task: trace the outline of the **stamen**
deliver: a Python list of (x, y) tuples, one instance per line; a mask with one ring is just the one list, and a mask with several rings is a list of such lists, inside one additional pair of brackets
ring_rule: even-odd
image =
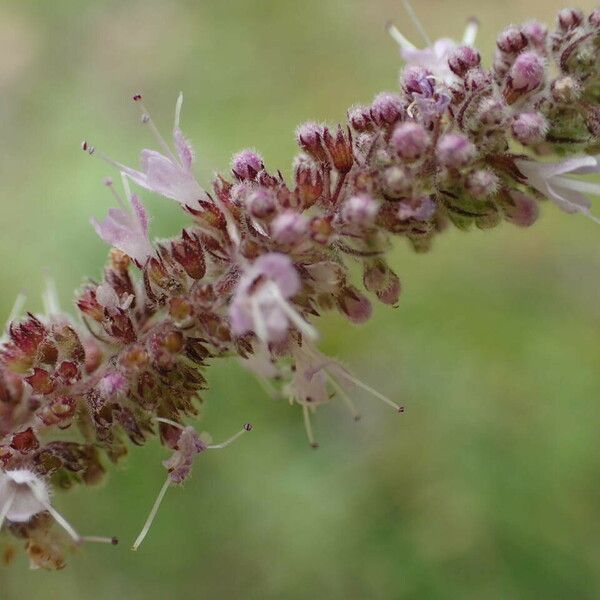
[(81, 542), (86, 543), (86, 542), (95, 543), (104, 543), (114, 545), (118, 545), (119, 542), (117, 537), (86, 536), (81, 536)]
[(479, 21), (476, 17), (472, 17), (468, 20), (463, 37), (462, 44), (469, 46), (473, 46), (474, 42), (475, 42), (479, 26)]
[(401, 49), (406, 50), (416, 50), (416, 48), (397, 28), (393, 23), (389, 22), (386, 24), (386, 28), (389, 34), (395, 42), (399, 45)]
[(174, 126), (174, 130), (179, 129), (180, 125), (180, 117), (183, 100), (183, 92), (180, 92), (176, 103), (175, 113)]
[(354, 384), (366, 391), (386, 404), (392, 407), (398, 412), (404, 412), (404, 407), (394, 402), (376, 390), (372, 388), (346, 371), (344, 370), (340, 370), (340, 375), (344, 377), (350, 381)]
[(294, 309), (290, 304), (282, 295), (277, 285), (273, 282), (268, 282), (269, 290), (273, 295), (278, 304), (282, 309), (291, 321), (303, 334), (312, 339), (318, 338), (318, 331), (304, 319), (297, 310)]
[(184, 426), (170, 419), (161, 417), (155, 417), (154, 419), (155, 421), (170, 425), (177, 428), (184, 431), (185, 427)]
[(45, 278), (45, 288), (42, 294), (42, 302), (45, 314), (49, 316), (55, 315), (59, 315), (61, 312), (56, 282), (56, 281), (46, 273)]
[(23, 308), (26, 301), (26, 297), (24, 293), (20, 292), (17, 296), (14, 303), (5, 326), (4, 330), (5, 334), (8, 334), (11, 323), (17, 319), (21, 313)]
[(271, 397), (271, 399), (276, 400), (281, 399), (281, 395), (279, 391), (275, 388), (267, 378), (256, 374), (257, 381), (263, 390), (267, 395)]
[(304, 404), (302, 406), (304, 422), (306, 433), (310, 446), (315, 449), (319, 447), (319, 444), (315, 440), (313, 433), (312, 426), (310, 418), (309, 409), (308, 405)]
[(268, 335), (266, 325), (262, 316), (259, 304), (259, 299), (254, 297), (250, 298), (251, 308), (251, 312), (255, 327), (256, 333), (260, 340), (268, 343)]
[(175, 156), (167, 143), (160, 133), (144, 104), (142, 96), (140, 94), (136, 94), (133, 98), (134, 100), (140, 107), (142, 115), (142, 123), (147, 124), (166, 155), (168, 155), (175, 164), (179, 164), (179, 162)]
[(156, 499), (140, 533), (132, 546), (132, 550), (136, 551), (144, 540), (150, 529), (156, 516), (168, 488), (170, 487), (171, 481), (168, 476), (160, 490)]
[(403, 0), (403, 4), (406, 11), (413, 22), (415, 26), (423, 38), (427, 46), (432, 46), (432, 42), (426, 32), (424, 27), (422, 23), (418, 17), (412, 5), (409, 0)]
[(359, 421), (361, 419), (361, 415), (356, 408), (355, 404), (350, 397), (342, 387), (335, 379), (331, 374), (324, 369), (324, 372), (332, 386), (340, 396), (346, 404), (350, 411), (355, 421)]
[(91, 145), (86, 141), (84, 139), (81, 144), (81, 149), (91, 155), (95, 152), (95, 147)]
[(233, 442), (243, 434), (252, 430), (252, 426), (250, 423), (246, 423), (241, 430), (225, 441), (219, 444), (213, 445), (208, 445), (207, 448), (210, 449), (221, 449), (226, 447)]
[(67, 533), (78, 546), (87, 541), (91, 542), (108, 543), (115, 545), (119, 542), (116, 537), (109, 538), (94, 536), (81, 536), (67, 520), (42, 496), (38, 492), (34, 485), (26, 481), (25, 483), (33, 495), (44, 508), (53, 518)]

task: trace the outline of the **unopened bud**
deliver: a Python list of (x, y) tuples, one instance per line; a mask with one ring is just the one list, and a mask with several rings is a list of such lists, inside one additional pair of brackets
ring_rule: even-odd
[(582, 24), (585, 16), (581, 10), (573, 8), (565, 8), (558, 12), (557, 19), (558, 25), (561, 30), (565, 32), (575, 28)]
[(246, 149), (235, 155), (232, 160), (232, 171), (237, 178), (241, 180), (251, 180), (255, 179), (257, 174), (264, 168), (263, 160), (257, 153), (250, 149)]
[(496, 42), (498, 49), (507, 54), (516, 54), (524, 49), (527, 45), (527, 39), (524, 33), (519, 29), (515, 27), (510, 27), (501, 33)]
[(337, 299), (337, 304), (340, 311), (348, 317), (348, 319), (354, 323), (359, 324), (366, 322), (370, 317), (372, 313), (372, 307), (370, 302), (367, 297), (358, 291), (353, 285), (342, 289)]
[(480, 65), (481, 59), (480, 53), (468, 46), (459, 46), (451, 52), (448, 58), (448, 66), (457, 76), (462, 77), (471, 69), (472, 69)]
[(561, 103), (571, 103), (577, 100), (581, 93), (581, 86), (577, 80), (570, 76), (565, 76), (559, 78), (552, 82), (551, 87), (551, 93), (554, 100)]
[(507, 119), (509, 109), (505, 101), (500, 98), (490, 97), (482, 100), (479, 106), (477, 114), (477, 121), (482, 125), (496, 127), (501, 126)]
[(390, 125), (400, 120), (405, 115), (405, 109), (401, 97), (394, 93), (384, 92), (377, 95), (373, 101), (371, 108), (371, 112), (373, 119), (379, 126)]
[(433, 94), (434, 88), (434, 79), (433, 74), (429, 70), (419, 66), (411, 66), (404, 69), (401, 82), (403, 88), (410, 94), (416, 94), (429, 97)]
[(372, 198), (365, 194), (359, 194), (351, 197), (344, 202), (341, 211), (342, 218), (345, 222), (364, 227), (371, 225), (374, 221), (378, 211), (379, 207), (378, 203)]
[(322, 143), (324, 127), (314, 122), (308, 122), (299, 126), (296, 131), (296, 135), (298, 143), (302, 149), (318, 162), (323, 163), (329, 163), (327, 153)]
[(383, 260), (379, 259), (365, 264), (363, 274), (363, 284), (368, 291), (375, 293), (379, 300), (385, 304), (392, 305), (397, 304), (401, 290), (401, 286), (399, 278), (388, 266)]
[(530, 145), (539, 143), (544, 140), (549, 127), (547, 120), (541, 113), (522, 113), (516, 116), (512, 123), (511, 128), (512, 133), (515, 138), (524, 145)]
[(276, 203), (274, 194), (269, 190), (262, 188), (260, 188), (249, 193), (245, 200), (248, 210), (252, 216), (259, 219), (263, 219), (272, 215), (276, 209)]
[(522, 31), (532, 46), (540, 50), (545, 50), (548, 33), (547, 27), (543, 24), (537, 21), (532, 21), (522, 25)]
[(592, 11), (588, 18), (588, 22), (594, 27), (596, 28), (600, 28), (600, 8), (596, 8), (596, 9)]
[(392, 145), (399, 156), (406, 160), (416, 160), (422, 158), (431, 146), (431, 140), (429, 134), (421, 123), (411, 122), (406, 122), (398, 125), (394, 130), (391, 140)]
[(537, 220), (539, 212), (538, 205), (535, 199), (517, 190), (510, 190), (507, 195), (506, 201), (503, 206), (506, 218), (508, 221), (520, 227), (529, 227)]
[(413, 182), (413, 178), (404, 168), (397, 166), (386, 168), (382, 175), (382, 187), (384, 192), (387, 197), (395, 199), (408, 195), (412, 192)]
[(586, 125), (589, 131), (592, 135), (596, 137), (600, 137), (600, 108), (597, 106), (591, 106), (587, 108), (585, 115)]
[(511, 104), (517, 99), (519, 95), (530, 92), (538, 88), (544, 79), (545, 67), (543, 59), (535, 52), (527, 51), (520, 54), (516, 59), (509, 72), (505, 94), (508, 103)]
[(443, 136), (437, 144), (436, 155), (439, 163), (443, 166), (451, 168), (459, 168), (466, 165), (476, 157), (476, 149), (472, 142), (462, 134), (449, 133)]
[(348, 110), (348, 119), (353, 129), (358, 132), (362, 132), (371, 130), (373, 126), (373, 121), (371, 116), (371, 112), (369, 107), (362, 105), (355, 105)]
[(273, 238), (279, 243), (284, 244), (293, 244), (297, 243), (306, 237), (308, 228), (308, 220), (304, 215), (291, 211), (287, 211), (275, 217), (271, 225), (271, 230)]
[(494, 172), (488, 169), (479, 169), (470, 173), (467, 179), (466, 186), (471, 195), (478, 199), (483, 199), (493, 194), (497, 191), (499, 183), (499, 178)]

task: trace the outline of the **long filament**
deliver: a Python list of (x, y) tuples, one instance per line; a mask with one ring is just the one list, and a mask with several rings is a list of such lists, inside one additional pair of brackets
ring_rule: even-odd
[(132, 550), (136, 551), (144, 540), (150, 529), (156, 516), (167, 490), (171, 486), (171, 481), (168, 476), (160, 490), (156, 499), (140, 533), (136, 539), (132, 546)]

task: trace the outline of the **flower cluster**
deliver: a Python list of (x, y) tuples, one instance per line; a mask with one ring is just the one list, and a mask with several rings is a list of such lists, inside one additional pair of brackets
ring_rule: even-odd
[[(402, 413), (402, 407), (361, 381), (339, 362), (317, 351), (315, 319), (324, 312), (335, 309), (352, 323), (361, 324), (371, 317), (373, 301), (393, 306), (399, 301), (401, 282), (385, 257), (394, 237), (405, 237), (415, 250), (424, 253), (447, 227), (489, 229), (505, 221), (524, 228), (537, 220), (539, 202), (548, 199), (567, 212), (581, 212), (591, 217), (589, 195), (600, 195), (600, 185), (573, 176), (600, 172), (600, 9), (587, 16), (574, 8), (560, 11), (555, 32), (534, 21), (502, 31), (491, 68), (484, 67), (474, 44), (476, 24), (470, 21), (462, 45), (444, 39), (419, 50), (390, 25), (405, 62), (397, 91), (378, 94), (370, 104), (350, 107), (347, 122), (333, 127), (309, 121), (296, 131), (300, 151), (294, 160), (291, 182), (269, 168), (255, 150), (244, 150), (233, 157), (230, 172), (216, 176), (210, 189), (202, 187), (193, 173), (194, 152), (180, 129), (181, 95), (177, 105), (171, 145), (160, 136), (139, 94), (133, 100), (141, 107), (142, 121), (157, 137), (160, 150), (142, 150), (139, 171), (105, 157), (122, 174), (124, 196), (107, 180), (118, 206), (93, 228), (112, 247), (101, 281), (87, 283), (77, 293), (78, 320), (61, 311), (49, 290), (46, 315), (11, 316), (0, 351), (0, 527), (23, 542), (34, 567), (61, 568), (67, 546), (85, 541), (115, 542), (113, 538), (81, 537), (51, 503), (51, 490), (100, 481), (108, 462), (118, 462), (128, 451), (128, 442), (140, 446), (155, 434), (173, 454), (165, 463), (166, 481), (134, 548), (140, 545), (168, 488), (185, 482), (197, 454), (229, 443), (213, 445), (185, 421), (196, 414), (210, 361), (238, 356), (272, 394), (300, 407), (310, 444), (317, 447), (310, 415), (335, 397), (347, 404), (354, 419), (359, 416), (350, 395), (360, 389)], [(151, 242), (147, 212), (131, 184), (178, 202), (191, 219), (180, 235), (168, 241)], [(91, 154), (102, 155), (86, 141), (82, 149)], [(360, 282), (353, 275), (353, 263), (363, 272)]]

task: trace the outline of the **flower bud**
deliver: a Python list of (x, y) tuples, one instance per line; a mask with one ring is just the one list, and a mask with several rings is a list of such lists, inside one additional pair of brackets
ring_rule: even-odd
[(347, 173), (352, 167), (354, 160), (352, 145), (352, 138), (349, 128), (346, 135), (339, 124), (334, 138), (328, 128), (324, 128), (323, 135), (323, 141), (327, 149), (335, 168), (341, 173)]
[(315, 217), (310, 222), (309, 229), (311, 238), (316, 242), (324, 245), (328, 243), (333, 232), (333, 228), (331, 224), (331, 219), (327, 217)]
[(597, 8), (592, 11), (588, 18), (588, 21), (592, 26), (596, 28), (600, 28), (600, 8)]
[(478, 169), (469, 174), (466, 182), (466, 186), (469, 193), (477, 199), (483, 199), (494, 194), (497, 191), (499, 183), (499, 178), (494, 172), (489, 169)]
[(422, 197), (412, 198), (408, 200), (400, 202), (397, 211), (397, 216), (400, 221), (405, 221), (410, 219), (414, 219), (417, 221), (428, 221), (434, 216), (437, 208), (435, 203), (430, 196), (420, 196)]
[(466, 165), (476, 157), (476, 148), (468, 138), (461, 134), (450, 133), (443, 136), (437, 144), (436, 153), (437, 158), (440, 165), (451, 168), (459, 168)]
[(355, 105), (348, 110), (348, 120), (355, 131), (360, 132), (370, 131), (373, 127), (373, 122), (370, 109), (369, 107), (362, 105)]
[(429, 70), (419, 66), (411, 66), (404, 69), (402, 76), (401, 86), (410, 94), (416, 94), (429, 97), (434, 93), (433, 74)]
[(507, 195), (507, 202), (503, 205), (505, 214), (506, 220), (520, 227), (529, 227), (537, 220), (539, 212), (538, 205), (535, 199), (517, 190), (510, 190)]
[(522, 31), (531, 45), (539, 50), (545, 51), (548, 32), (547, 26), (537, 21), (532, 21), (522, 25)]
[(343, 288), (337, 298), (337, 305), (340, 312), (347, 316), (350, 321), (357, 324), (361, 324), (367, 321), (370, 317), (372, 313), (372, 307), (368, 298), (361, 293), (353, 286)]
[(451, 52), (448, 58), (448, 66), (457, 76), (462, 77), (471, 69), (479, 66), (481, 59), (479, 52), (468, 46), (459, 46)]
[(560, 10), (557, 16), (558, 27), (564, 32), (566, 32), (579, 26), (583, 23), (584, 15), (581, 10), (573, 8), (567, 8)]
[(312, 122), (308, 122), (299, 126), (296, 131), (297, 140), (300, 147), (319, 163), (327, 163), (329, 162), (327, 153), (322, 143), (323, 132), (324, 128), (319, 124)]
[(351, 197), (345, 201), (342, 207), (341, 212), (342, 219), (346, 222), (355, 225), (365, 227), (371, 225), (374, 221), (378, 211), (379, 205), (373, 198), (365, 194), (359, 194)]
[(520, 54), (516, 59), (509, 72), (507, 80), (507, 86), (505, 92), (505, 98), (510, 105), (517, 100), (520, 95), (530, 92), (538, 88), (541, 84), (544, 78), (545, 70), (545, 66), (541, 57), (535, 52), (527, 51)]
[(521, 113), (514, 118), (511, 127), (512, 135), (520, 142), (524, 145), (530, 145), (539, 143), (544, 140), (546, 134), (549, 126), (545, 117), (540, 113)]
[(232, 160), (232, 170), (234, 175), (240, 180), (254, 180), (257, 174), (264, 169), (263, 159), (257, 153), (250, 149), (246, 149), (235, 155)]
[(586, 125), (589, 131), (592, 135), (596, 137), (600, 137), (600, 108), (592, 105), (586, 109), (585, 117)]
[(498, 49), (503, 52), (509, 54), (516, 54), (524, 49), (527, 45), (527, 39), (524, 33), (519, 29), (515, 27), (510, 27), (501, 33), (496, 42)]
[(507, 119), (509, 109), (506, 103), (503, 99), (495, 97), (490, 97), (482, 100), (478, 108), (476, 120), (483, 126), (490, 127), (498, 127), (503, 125)]
[(398, 277), (383, 260), (378, 259), (371, 262), (365, 263), (363, 274), (363, 284), (368, 291), (375, 293), (379, 300), (385, 304), (392, 305), (397, 304), (401, 290), (401, 284)]
[(380, 126), (390, 125), (400, 120), (405, 115), (405, 109), (401, 97), (394, 93), (384, 92), (377, 95), (373, 101), (371, 108), (371, 114), (374, 121)]
[(510, 71), (511, 87), (518, 91), (530, 91), (536, 89), (542, 82), (545, 70), (543, 60), (537, 53), (528, 51), (521, 54), (517, 57)]
[(254, 218), (263, 219), (269, 217), (274, 213), (277, 207), (274, 195), (271, 191), (263, 188), (259, 188), (250, 192), (245, 200), (249, 212)]
[(553, 81), (551, 85), (551, 93), (554, 100), (558, 102), (567, 104), (575, 102), (579, 97), (581, 93), (581, 85), (576, 79), (570, 76), (563, 76)]
[(416, 160), (422, 158), (430, 147), (431, 143), (430, 137), (424, 126), (416, 122), (409, 121), (399, 124), (394, 130), (391, 140), (392, 145), (400, 157), (406, 160)]
[(398, 166), (393, 166), (386, 169), (385, 170), (382, 175), (382, 186), (384, 194), (389, 198), (396, 199), (408, 195), (412, 192), (413, 182), (413, 178), (407, 170)]
[(299, 242), (306, 238), (308, 227), (308, 220), (304, 215), (291, 211), (286, 211), (276, 216), (271, 224), (271, 232), (275, 241), (282, 244), (294, 244)]

